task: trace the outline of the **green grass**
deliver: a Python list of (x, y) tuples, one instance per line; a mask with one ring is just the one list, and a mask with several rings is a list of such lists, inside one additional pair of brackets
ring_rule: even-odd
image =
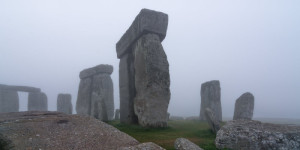
[(164, 128), (146, 128), (136, 125), (130, 125), (122, 124), (118, 121), (113, 121), (107, 122), (111, 125), (117, 128), (121, 131), (126, 133), (138, 140), (140, 142), (151, 142), (155, 143), (168, 150), (174, 150), (174, 143), (177, 138), (181, 137), (186, 138), (198, 145), (202, 148), (206, 150), (216, 150), (214, 142), (216, 135), (211, 132), (207, 123), (202, 121), (183, 120), (181, 121), (168, 121), (168, 127)]

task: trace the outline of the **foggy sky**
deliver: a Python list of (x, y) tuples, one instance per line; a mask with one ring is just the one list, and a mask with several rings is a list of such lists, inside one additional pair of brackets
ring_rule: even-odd
[[(115, 70), (111, 76), (113, 80), (115, 108), (119, 108), (119, 82), (118, 78), (119, 62), (116, 53), (115, 45), (128, 28), (141, 9), (146, 8), (166, 13), (170, 16), (166, 39), (162, 43), (170, 64), (171, 90), (171, 98), (168, 111), (173, 115), (186, 116), (198, 116), (200, 111), (200, 88), (202, 83), (212, 80), (220, 80), (221, 86), (221, 100), (223, 112), (223, 117), (233, 117), (235, 99), (245, 92), (253, 93), (255, 100), (254, 117), (275, 117), (300, 118), (300, 6), (300, 0), (262, 0), (240, 1), (235, 0), (223, 1), (208, 1), (196, 0), (190, 1), (168, 0), (160, 0), (142, 1), (138, 0), (118, 1), (103, 1), (89, 0), (85, 1), (65, 0), (0, 0), (0, 84), (17, 85), (25, 85), (41, 88), (48, 96), (48, 110), (56, 110), (56, 100), (59, 93), (72, 93), (72, 102), (75, 109), (79, 82), (79, 71), (101, 64), (112, 64)], [(27, 94), (19, 91), (21, 112), (27, 110)]]

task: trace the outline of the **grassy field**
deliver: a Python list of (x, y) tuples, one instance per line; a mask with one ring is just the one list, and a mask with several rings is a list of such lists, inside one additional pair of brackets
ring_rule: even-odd
[(173, 150), (174, 148), (174, 143), (176, 139), (177, 138), (181, 137), (186, 138), (198, 145), (202, 148), (206, 150), (216, 150), (215, 143), (214, 145), (215, 136), (209, 129), (207, 122), (188, 120), (183, 120), (181, 121), (169, 121), (168, 124), (169, 127), (165, 128), (156, 129), (148, 128), (144, 128), (137, 125), (128, 125), (122, 124), (118, 121), (113, 121), (109, 122), (109, 124), (117, 128), (121, 131), (126, 133), (135, 138), (140, 142), (151, 142), (155, 143), (168, 150)]

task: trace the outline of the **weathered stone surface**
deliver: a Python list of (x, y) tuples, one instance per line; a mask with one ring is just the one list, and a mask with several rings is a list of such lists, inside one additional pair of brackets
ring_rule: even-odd
[(0, 149), (3, 150), (35, 149), (52, 150), (72, 150), (70, 149), (79, 150), (111, 150), (129, 146), (133, 146), (139, 144), (139, 142), (130, 136), (109, 125), (91, 117), (87, 117), (80, 115), (68, 115), (56, 112), (21, 112), (17, 113), (4, 113), (0, 114)]
[(138, 15), (136, 17), (132, 24), (126, 32), (117, 43), (116, 45), (116, 49), (118, 58), (121, 58), (123, 54), (128, 53), (125, 51), (130, 50), (130, 46), (144, 34), (149, 33), (154, 33), (158, 35), (159, 36), (159, 40), (161, 41), (165, 38), (168, 24), (168, 15), (161, 12), (146, 9), (142, 9)]
[(79, 86), (77, 99), (76, 106), (76, 110), (77, 114), (84, 115), (91, 115), (91, 97), (92, 83), (92, 79), (90, 78), (84, 78), (86, 79), (81, 79), (80, 82)]
[(71, 99), (71, 95), (69, 94), (58, 94), (57, 101), (57, 111), (62, 112), (68, 114), (72, 114), (73, 108)]
[(18, 112), (19, 110), (19, 97), (17, 92), (16, 91), (6, 90), (0, 89), (0, 113), (7, 112)]
[(214, 113), (211, 109), (207, 108), (205, 110), (205, 116), (206, 120), (208, 123), (211, 129), (214, 133), (217, 133), (218, 132), (220, 128), (220, 124), (219, 119), (218, 121)]
[(236, 100), (235, 107), (234, 115), (233, 120), (242, 119), (247, 119), (251, 120), (253, 116), (254, 102), (254, 97), (251, 93), (247, 92), (242, 95)]
[(137, 117), (134, 112), (134, 98), (136, 95), (135, 86), (134, 67), (133, 61), (134, 59), (133, 53), (132, 52), (124, 55), (123, 56), (120, 60), (119, 67), (119, 82), (120, 102), (120, 121), (121, 123), (130, 124), (134, 124), (138, 123), (138, 121)]
[(117, 109), (115, 111), (115, 120), (120, 120), (120, 111), (121, 110)]
[(0, 90), (8, 90), (13, 91), (28, 92), (41, 92), (41, 90), (42, 89), (33, 87), (25, 86), (12, 86), (8, 85), (0, 84)]
[(45, 93), (42, 92), (38, 93), (34, 93), (30, 92), (28, 95), (28, 111), (47, 111), (48, 109), (47, 97)]
[(178, 150), (204, 150), (202, 149), (197, 145), (193, 143), (187, 139), (183, 138), (178, 138), (175, 140), (174, 147), (175, 149)]
[(85, 69), (79, 73), (81, 74), (79, 75), (80, 79), (82, 79), (93, 76), (94, 75), (101, 73), (106, 73), (110, 75), (113, 71), (113, 66), (104, 64), (102, 64), (91, 68)]
[(142, 143), (138, 145), (134, 146), (123, 147), (118, 149), (119, 150), (165, 150), (165, 149), (161, 147), (156, 144), (151, 142), (146, 142), (148, 143)]
[(113, 84), (110, 75), (105, 73), (103, 73), (93, 76), (92, 92), (91, 103), (91, 115), (103, 121), (112, 120), (114, 115), (114, 109), (113, 90)]
[(167, 111), (170, 98), (170, 85), (169, 66), (166, 55), (160, 42), (159, 35), (149, 33), (142, 36), (136, 43), (135, 48), (134, 46), (135, 58), (134, 64), (135, 70), (135, 78), (136, 96), (134, 100), (134, 109), (135, 113), (138, 117), (139, 124), (143, 126), (158, 127), (167, 127)]
[(205, 108), (209, 108), (213, 111), (216, 116), (217, 120), (222, 121), (222, 114), (221, 99), (221, 92), (220, 83), (218, 80), (214, 80), (212, 81), (206, 82), (201, 85), (201, 103), (200, 116), (200, 120), (206, 120), (205, 117)]
[(234, 120), (228, 122), (218, 131), (217, 136), (215, 142), (217, 148), (229, 148), (235, 150), (257, 150), (261, 149), (272, 150), (300, 150), (300, 126), (279, 125), (277, 124), (262, 123), (258, 121), (250, 120)]
[(114, 104), (113, 89), (113, 85), (112, 80), (110, 76), (114, 68), (110, 65), (99, 65), (97, 66), (92, 68), (86, 69), (82, 71), (80, 76), (84, 76), (84, 78), (81, 78), (78, 94), (77, 104), (76, 105), (76, 109), (78, 114), (89, 115), (93, 116), (98, 119), (105, 121), (112, 120), (114, 116)]

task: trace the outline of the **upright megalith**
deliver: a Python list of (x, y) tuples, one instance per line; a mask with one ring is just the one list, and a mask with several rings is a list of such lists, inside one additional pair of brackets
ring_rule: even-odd
[(73, 108), (71, 100), (71, 95), (69, 94), (58, 94), (57, 101), (57, 111), (62, 112), (68, 114), (72, 114)]
[(28, 111), (46, 111), (48, 110), (47, 97), (45, 93), (41, 92), (29, 92), (28, 97)]
[(200, 116), (200, 120), (206, 120), (205, 115), (205, 109), (208, 108), (214, 112), (215, 116), (218, 121), (222, 121), (222, 116), (221, 97), (221, 93), (220, 82), (217, 80), (211, 80), (213, 81), (206, 82), (201, 85), (201, 103)]
[(110, 65), (99, 65), (94, 67), (86, 69), (80, 72), (79, 78), (81, 79), (79, 87), (77, 100), (76, 107), (77, 114), (92, 116), (103, 121), (112, 120), (114, 116), (114, 106), (113, 89), (113, 85), (112, 80), (110, 76), (113, 71), (113, 67)]
[(236, 100), (235, 107), (234, 115), (233, 120), (241, 119), (252, 120), (254, 107), (254, 97), (251, 93), (247, 92), (243, 94)]
[(117, 56), (120, 60), (119, 71), (120, 101), (120, 121), (123, 123), (138, 123), (143, 126), (156, 127), (163, 127), (167, 126), (167, 111), (170, 98), (170, 85), (169, 66), (166, 55), (161, 44), (166, 35), (168, 23), (168, 15), (161, 12), (146, 9), (142, 9), (129, 28), (116, 45)]
[(19, 97), (17, 91), (8, 90), (0, 89), (0, 113), (9, 112), (18, 112), (19, 110)]

